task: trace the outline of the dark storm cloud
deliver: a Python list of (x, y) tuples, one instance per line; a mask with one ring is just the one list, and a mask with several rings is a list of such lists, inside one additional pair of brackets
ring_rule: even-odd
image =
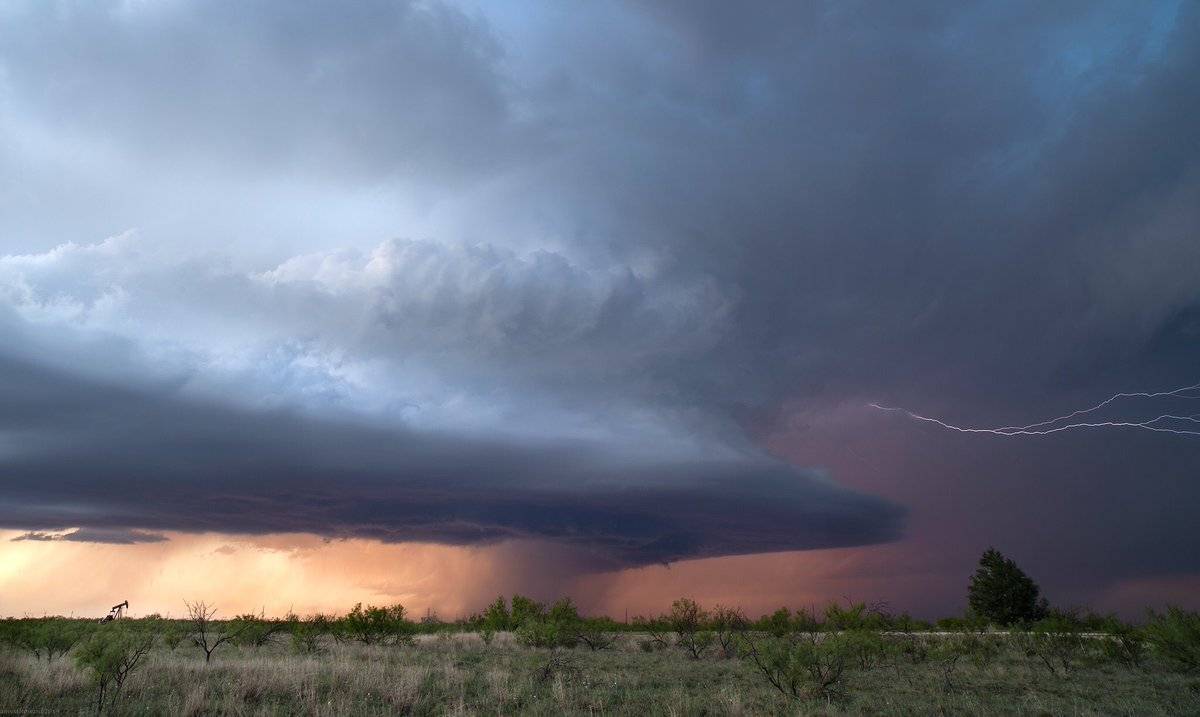
[[(862, 543), (895, 534), (891, 509), (841, 507), (835, 489), (770, 461), (760, 441), (809, 431), (833, 448), (787, 453), (798, 465), (820, 464), (900, 503), (955, 495), (922, 534), (1024, 544), (1055, 522), (1022, 518), (1014, 486), (1037, 492), (1039, 506), (1057, 506), (1072, 539), (1050, 567), (1070, 566), (1091, 545), (1118, 557), (1088, 574), (1096, 583), (1145, 570), (1200, 570), (1193, 558), (1164, 558), (1190, 531), (1183, 516), (1198, 505), (1195, 452), (1159, 438), (1094, 436), (1001, 445), (943, 435), (867, 412), (839, 423), (830, 415), (871, 400), (910, 405), (969, 424), (1034, 420), (1121, 390), (1178, 386), (1197, 380), (1200, 231), (1200, 6), (1184, 2), (909, 2), (592, 2), (564, 12), (517, 4), (462, 10), (438, 3), (290, 4), (180, 3), (74, 8), (19, 4), (0, 35), (0, 116), (14, 140), (0, 149), (0, 168), (33, 201), (59, 201), (64, 166), (76, 207), (41, 211), (21, 236), (55, 237), (0, 261), (3, 294), (29, 322), (121, 335), (133, 366), (150, 354), (175, 361), (154, 380), (219, 389), (208, 406), (180, 398), (187, 431), (175, 434), (120, 408), (107, 432), (52, 397), (27, 399), (6, 421), (33, 443), (0, 443), (43, 491), (43, 528), (92, 511), (97, 524), (167, 529), (315, 530), (459, 542), (526, 534), (594, 544), (628, 562), (781, 548), (787, 523), (805, 524), (794, 544)], [(77, 453), (30, 449), (58, 430), (78, 443), (116, 432), (94, 476), (156, 485), (152, 465), (169, 475), (178, 510), (160, 513), (65, 470)], [(247, 404), (379, 403), (357, 429), (341, 420), (245, 412)], [(166, 416), (161, 386), (126, 370), (111, 383), (126, 394)], [(854, 444), (869, 463), (872, 438), (906, 436), (868, 473), (835, 448)], [(182, 236), (204, 245), (203, 258), (161, 259), (149, 248)], [(790, 478), (804, 496), (763, 522), (753, 517)], [(92, 243), (153, 214), (144, 243)], [(212, 377), (249, 354), (259, 367), (230, 383)], [(1091, 515), (1108, 515), (1129, 541), (1070, 506), (1085, 489)], [(405, 499), (387, 492), (386, 465), (404, 466)], [(54, 362), (67, 381), (82, 361), (65, 354)], [(222, 264), (225, 253), (256, 258), (251, 269)], [(225, 504), (211, 497), (227, 479), (239, 488)], [(254, 455), (264, 456), (262, 491), (251, 478)], [(14, 517), (35, 500), (31, 491), (8, 504)], [(21, 353), (32, 364), (52, 363), (41, 347)], [(28, 215), (28, 201), (11, 199), (6, 216)], [(686, 519), (645, 505), (687, 505)], [(657, 466), (644, 448), (673, 447)], [(212, 436), (203, 452), (179, 437)], [(388, 213), (419, 196), (420, 211)], [(323, 244), (304, 234), (319, 217)], [(93, 233), (63, 235), (68, 220)], [(126, 181), (113, 189), (109, 161)], [(413, 433), (424, 419), (441, 433)], [(78, 244), (48, 252), (65, 235)], [(1071, 474), (1086, 465), (1086, 489)]]
[(0, 504), (0, 525), (29, 528), (64, 525), (86, 526), (62, 536), (34, 530), (17, 539), (126, 543), (159, 541), (163, 536), (125, 528), (256, 533), (308, 531), (332, 536), (467, 544), (518, 538), (553, 540), (590, 550), (597, 564), (635, 565), (694, 557), (860, 544), (895, 538), (902, 512), (888, 503), (845, 490), (777, 462), (631, 462), (587, 445), (512, 445), (430, 433), (388, 431), (303, 418), (284, 412), (250, 412), (190, 403), (170, 396), (101, 386), (0, 357), (0, 395), (4, 396), (3, 425), (22, 427), (20, 446), (0, 458), (5, 477), (5, 499)]

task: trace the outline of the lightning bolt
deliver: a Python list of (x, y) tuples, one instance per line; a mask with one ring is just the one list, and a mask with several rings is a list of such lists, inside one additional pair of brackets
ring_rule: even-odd
[(937, 418), (922, 415), (901, 407), (886, 406), (876, 403), (868, 403), (869, 407), (882, 411), (899, 412), (914, 420), (931, 423), (945, 429), (965, 433), (981, 433), (1007, 437), (1048, 435), (1073, 430), (1100, 428), (1126, 428), (1179, 435), (1200, 436), (1200, 414), (1180, 415), (1165, 413), (1146, 420), (1073, 420), (1101, 410), (1120, 400), (1130, 398), (1157, 398), (1200, 399), (1200, 395), (1193, 395), (1188, 392), (1200, 390), (1200, 383), (1166, 391), (1144, 392), (1123, 392), (1115, 394), (1092, 406), (1030, 424), (994, 427), (976, 427), (955, 425)]

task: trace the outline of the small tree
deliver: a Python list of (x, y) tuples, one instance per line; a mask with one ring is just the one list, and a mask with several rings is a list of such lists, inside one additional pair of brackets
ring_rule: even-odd
[(712, 617), (712, 625), (722, 657), (731, 658), (736, 656), (739, 636), (749, 628), (749, 621), (740, 609), (727, 607), (718, 605), (714, 610)]
[(296, 652), (304, 654), (315, 654), (321, 651), (321, 638), (330, 631), (332, 622), (329, 618), (321, 614), (316, 614), (304, 619), (294, 615), (288, 615), (287, 622), (290, 626), (292, 646)]
[(576, 627), (576, 638), (594, 652), (611, 648), (616, 643), (615, 627), (608, 618), (601, 618), (581, 619)]
[(1040, 590), (1036, 583), (1011, 560), (993, 548), (989, 548), (981, 556), (978, 569), (969, 582), (968, 603), (973, 613), (993, 623), (1004, 626), (1025, 622), (1034, 622), (1045, 616), (1047, 609), (1045, 600), (1039, 598)]
[(707, 651), (714, 641), (715, 637), (712, 631), (705, 629), (706, 624), (709, 620), (709, 614), (690, 598), (681, 598), (673, 602), (668, 618), (671, 628), (676, 634), (676, 645), (682, 648), (694, 659), (699, 659)]
[(504, 596), (500, 596), (485, 609), (482, 615), (482, 628), (493, 632), (506, 630), (511, 627), (511, 616)]
[(80, 646), (75, 655), (75, 661), (78, 667), (88, 673), (97, 690), (96, 713), (101, 715), (107, 699), (111, 698), (110, 703), (115, 704), (128, 677), (141, 663), (152, 647), (155, 636), (153, 632), (130, 627), (123, 621), (115, 621), (106, 624), (94, 631)]
[(530, 598), (517, 594), (512, 596), (511, 605), (511, 625), (514, 629), (529, 620), (542, 618), (545, 611), (544, 605)]
[(210, 607), (204, 600), (193, 603), (185, 601), (192, 632), (191, 641), (205, 653), (206, 664), (210, 662), (212, 654), (222, 645), (239, 637), (240, 631), (245, 629), (245, 624), (230, 626), (213, 619), (217, 611), (216, 607)]
[(339, 621), (340, 634), (346, 638), (367, 644), (408, 644), (412, 642), (415, 625), (406, 619), (405, 608), (399, 604), (384, 607), (370, 606), (365, 607), (358, 602), (348, 614)]
[[(522, 644), (532, 647), (575, 647), (578, 643), (583, 622), (573, 601), (567, 596), (553, 603), (548, 610), (543, 610), (539, 604), (535, 611), (531, 606), (522, 608), (520, 612), (525, 616), (516, 629), (516, 638)], [(514, 615), (518, 613), (519, 596), (514, 596)]]
[(50, 618), (48, 619), (27, 619), (12, 622), (3, 640), (16, 648), (30, 652), (39, 660), (43, 657), (51, 661), (68, 653), (71, 649), (84, 635), (86, 630), (81, 624), (62, 618)]
[(260, 648), (271, 642), (275, 634), (282, 632), (287, 626), (286, 622), (274, 619), (266, 619), (264, 613), (259, 615), (245, 614), (237, 616), (232, 622), (231, 626), (236, 634), (235, 643), (239, 645)]
[(647, 652), (668, 648), (670, 644), (669, 640), (671, 627), (665, 618), (650, 618), (638, 616), (631, 621), (636, 631), (646, 634), (648, 638), (639, 642), (641, 649)]

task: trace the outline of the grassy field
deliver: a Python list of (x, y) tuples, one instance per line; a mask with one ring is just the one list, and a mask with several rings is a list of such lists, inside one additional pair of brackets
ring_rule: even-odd
[[(207, 664), (202, 650), (184, 641), (173, 650), (157, 641), (116, 697), (104, 706), (105, 714), (239, 715), (512, 714), (748, 715), (753, 714), (1200, 714), (1200, 677), (1147, 658), (1140, 668), (1105, 660), (1090, 646), (1074, 656), (1070, 670), (1051, 671), (1038, 656), (1029, 654), (1012, 635), (994, 637), (999, 648), (982, 659), (936, 653), (920, 656), (899, 648), (847, 666), (833, 692), (792, 697), (773, 687), (750, 659), (723, 656), (715, 649), (696, 660), (677, 647), (651, 649), (644, 634), (624, 633), (608, 650), (533, 648), (517, 643), (512, 633), (497, 633), (488, 645), (474, 632), (420, 635), (405, 645), (369, 645), (321, 636), (317, 653), (298, 654), (285, 634), (275, 635), (260, 647), (223, 644)], [(96, 685), (69, 654), (52, 660), (9, 649), (0, 658), (0, 714), (95, 714)], [(930, 646), (954, 636), (891, 636), (896, 644), (913, 639)]]

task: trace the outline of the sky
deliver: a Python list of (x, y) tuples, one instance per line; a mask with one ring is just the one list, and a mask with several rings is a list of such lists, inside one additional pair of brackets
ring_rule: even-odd
[[(569, 594), (588, 612), (659, 612), (680, 595), (760, 611), (858, 599), (929, 617), (961, 613), (975, 560), (990, 545), (1017, 559), (1054, 603), (1136, 614), (1145, 606), (1200, 605), (1200, 435), (1098, 425), (1033, 436), (959, 431), (871, 405), (898, 407), (960, 427), (1026, 425), (1095, 405), (1115, 393), (1166, 391), (1200, 382), (1200, 8), (1192, 2), (833, 2), (368, 0), (356, 3), (168, 0), (0, 1), (0, 614), (96, 614), (127, 598), (134, 614), (181, 612), (184, 600), (205, 599), (227, 612), (343, 611), (359, 600), (463, 616), (502, 593)], [(1122, 398), (1085, 415), (1089, 422), (1196, 424), (1198, 391)]]

